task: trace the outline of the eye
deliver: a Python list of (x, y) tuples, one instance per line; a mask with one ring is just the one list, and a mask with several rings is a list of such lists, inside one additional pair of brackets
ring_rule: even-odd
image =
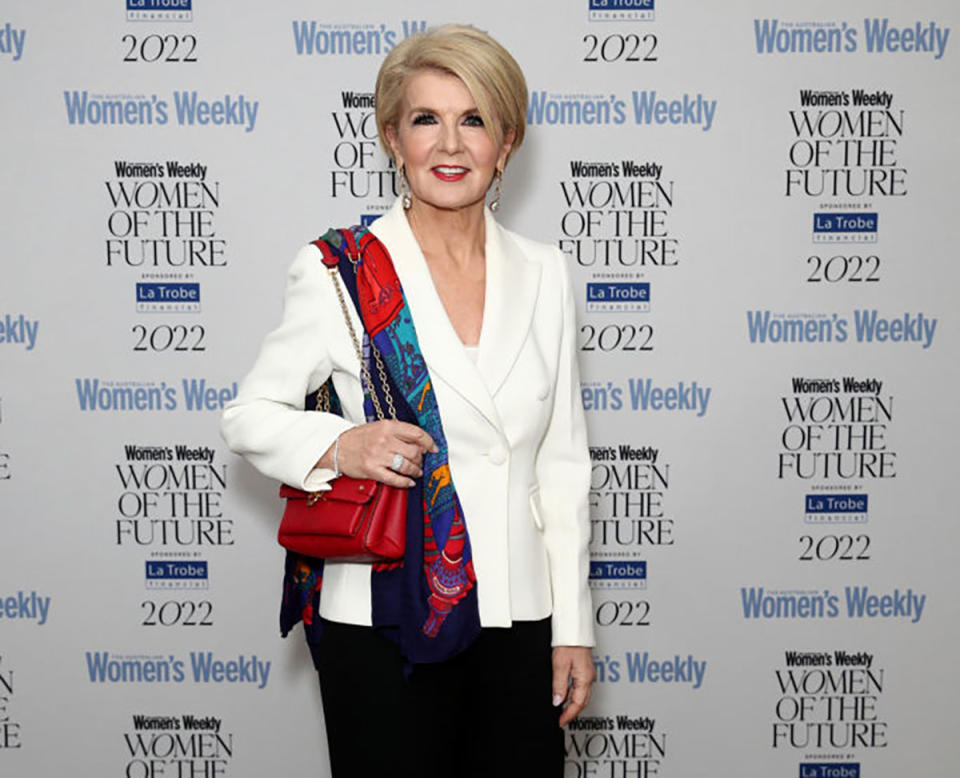
[(436, 119), (431, 113), (420, 113), (413, 117), (412, 124), (415, 125), (427, 125), (436, 123)]
[(482, 117), (478, 114), (469, 114), (465, 116), (463, 121), (466, 126), (477, 127), (483, 127), (484, 123)]

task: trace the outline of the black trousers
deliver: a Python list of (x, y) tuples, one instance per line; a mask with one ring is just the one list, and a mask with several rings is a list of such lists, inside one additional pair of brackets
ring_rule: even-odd
[(433, 777), (456, 778), (561, 778), (563, 770), (563, 733), (557, 724), (561, 709), (552, 705), (552, 675), (550, 619), (534, 622), (515, 622), (511, 628), (486, 628), (470, 648), (448, 662), (416, 666), (405, 679), (402, 660), (395, 645), (371, 628), (323, 620), (319, 676), (333, 778)]

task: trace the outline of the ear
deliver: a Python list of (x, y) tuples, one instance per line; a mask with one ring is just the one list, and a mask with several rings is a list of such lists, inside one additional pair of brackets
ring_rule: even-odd
[(516, 135), (515, 131), (511, 127), (505, 134), (498, 157), (497, 168), (502, 171), (505, 167), (508, 158)]
[(387, 125), (385, 128), (385, 134), (393, 155), (395, 165), (398, 170), (403, 167), (403, 160), (399, 148), (399, 141), (395, 127), (391, 125)]

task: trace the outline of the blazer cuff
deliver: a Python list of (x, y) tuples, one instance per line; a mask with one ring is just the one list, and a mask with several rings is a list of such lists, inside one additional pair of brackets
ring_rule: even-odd
[(595, 647), (596, 643), (593, 625), (593, 614), (588, 591), (586, 607), (581, 608), (579, 615), (571, 613), (565, 615), (559, 614), (555, 610), (551, 618), (551, 627), (552, 633), (551, 646), (576, 646)]
[(317, 462), (339, 436), (356, 425), (348, 420), (331, 414), (317, 414), (323, 417), (322, 421), (310, 413), (305, 413), (306, 421), (316, 423), (316, 428), (308, 439), (304, 440), (294, 458), (297, 463), (296, 472), (301, 473), (298, 483), (292, 484), (305, 491), (324, 491), (331, 488), (329, 484), (334, 478), (334, 470), (327, 468), (316, 467)]
[(330, 490), (332, 487), (330, 483), (335, 477), (335, 473), (332, 469), (324, 468), (313, 468), (303, 481), (303, 490), (309, 492), (317, 492)]

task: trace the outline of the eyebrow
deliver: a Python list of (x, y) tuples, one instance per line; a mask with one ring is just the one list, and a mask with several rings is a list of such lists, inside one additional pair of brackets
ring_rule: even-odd
[[(431, 113), (435, 114), (440, 112), (437, 109), (423, 106), (419, 107), (412, 107), (410, 110), (411, 113)], [(460, 115), (461, 116), (469, 114), (479, 114), (480, 110), (475, 106), (464, 110)]]

